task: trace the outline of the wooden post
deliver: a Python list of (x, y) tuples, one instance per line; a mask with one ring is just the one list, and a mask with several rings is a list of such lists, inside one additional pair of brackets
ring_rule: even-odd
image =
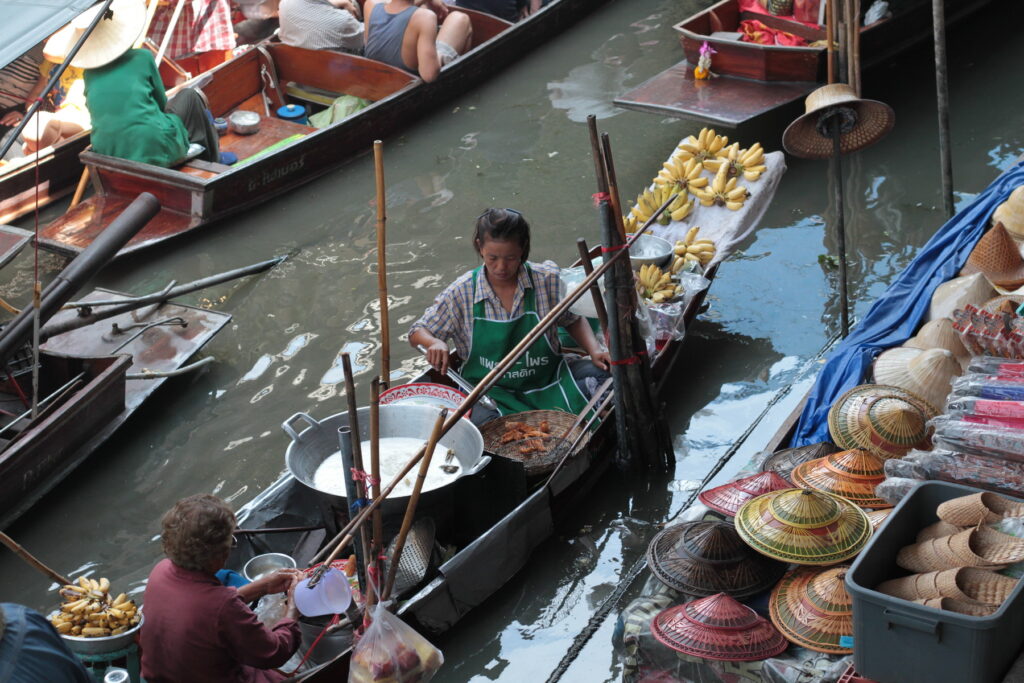
[(826, 33), (827, 55), (827, 83), (832, 85), (835, 81), (835, 46), (834, 42), (835, 32), (835, 0), (825, 0), (826, 4)]
[(932, 0), (937, 104), (939, 131), (939, 143), (943, 205), (947, 218), (953, 217), (955, 210), (955, 205), (953, 197), (953, 181), (950, 142), (949, 102), (947, 75), (944, 6), (944, 0)]

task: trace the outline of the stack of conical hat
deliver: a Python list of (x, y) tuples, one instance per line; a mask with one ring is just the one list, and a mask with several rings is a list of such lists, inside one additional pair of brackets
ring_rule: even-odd
[(794, 488), (765, 494), (746, 503), (738, 512), (735, 518), (736, 529), (742, 539), (755, 550), (769, 557), (791, 563), (813, 565), (827, 565), (845, 561), (859, 553), (871, 536), (872, 529), (865, 512), (851, 502), (833, 495), (809, 489)]
[(1002, 223), (997, 223), (979, 239), (972, 251), (962, 272), (967, 273), (981, 272), (992, 285), (1012, 290), (1024, 285), (1024, 260), (1018, 247)]
[(942, 348), (923, 349), (902, 347), (895, 347), (884, 352), (875, 360), (873, 373), (876, 383), (895, 386), (911, 391), (925, 399), (930, 405), (937, 409), (944, 407), (950, 390), (952, 379), (962, 373), (962, 368), (952, 351)]
[(1001, 223), (1009, 234), (1015, 239), (1024, 239), (1024, 185), (1016, 188), (1004, 202), (997, 207), (992, 217), (992, 224)]
[(787, 641), (772, 624), (751, 609), (722, 592), (662, 611), (656, 616), (651, 625), (652, 635), (663, 644), (677, 651), (704, 659), (730, 661), (755, 661), (778, 655), (788, 647)]
[(835, 495), (850, 501), (861, 507), (874, 508), (891, 508), (891, 504), (875, 495), (875, 487), (885, 479), (883, 461), (867, 451), (859, 449), (850, 449), (799, 465), (791, 472), (794, 484), (801, 487), (814, 489)]
[(932, 296), (929, 309), (928, 320), (936, 320), (942, 318), (952, 318), (954, 311), (963, 308), (969, 304), (980, 306), (995, 294), (993, 287), (981, 273), (973, 273), (946, 281), (937, 287)]
[(772, 592), (769, 602), (770, 619), (788, 640), (805, 648), (831, 654), (848, 654), (852, 652), (853, 625), (852, 600), (844, 585), (845, 574), (850, 567), (844, 565), (825, 569), (806, 567), (797, 568), (784, 577)]
[(829, 432), (834, 442), (845, 449), (858, 448), (865, 449), (884, 459), (901, 457), (915, 446), (930, 450), (928, 421), (937, 415), (937, 409), (914, 392), (892, 385), (865, 384), (856, 386), (845, 393), (834, 402), (828, 413)]
[(915, 336), (907, 340), (903, 345), (905, 347), (925, 350), (935, 348), (945, 349), (952, 352), (961, 367), (966, 368), (970, 361), (971, 354), (964, 346), (953, 327), (952, 321), (947, 318), (938, 318), (924, 324)]

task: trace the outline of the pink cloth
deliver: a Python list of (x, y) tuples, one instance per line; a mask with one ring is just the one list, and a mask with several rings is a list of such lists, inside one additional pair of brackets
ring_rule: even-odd
[(156, 565), (149, 576), (143, 603), (144, 621), (140, 636), (142, 676), (150, 683), (267, 683), (284, 679), (281, 675), (265, 669), (282, 666), (297, 649), (300, 641), (298, 622), (290, 619), (282, 620), (271, 629), (265, 628), (239, 596), (235, 588), (223, 586), (211, 575), (183, 569), (164, 559)]
[[(741, 12), (747, 12), (767, 15), (771, 14), (756, 0), (739, 0), (739, 7)], [(816, 21), (801, 21), (791, 14), (779, 17), (782, 19), (801, 23), (812, 28), (818, 28), (819, 26)]]
[[(231, 50), (237, 46), (231, 18), (230, 3), (226, 0), (184, 0), (186, 4), (175, 26), (167, 50), (167, 56), (176, 59), (198, 53)], [(172, 2), (168, 5), (159, 7), (154, 17), (150, 32), (150, 38), (157, 45), (161, 44), (177, 2)]]

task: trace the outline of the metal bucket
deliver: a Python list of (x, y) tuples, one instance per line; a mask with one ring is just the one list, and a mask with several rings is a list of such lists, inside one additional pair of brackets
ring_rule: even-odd
[(299, 652), (306, 653), (316, 643), (315, 647), (308, 661), (315, 665), (326, 663), (352, 646), (353, 641), (352, 630), (347, 628), (321, 636), (322, 631), (330, 622), (330, 616), (313, 618), (301, 617), (298, 620), (301, 638)]
[[(338, 429), (349, 425), (348, 412), (343, 412), (318, 421), (304, 413), (296, 413), (282, 424), (282, 428), (292, 440), (287, 449), (285, 457), (288, 470), (297, 480), (317, 493), (332, 504), (348, 510), (346, 497), (317, 489), (314, 485), (314, 474), (325, 459), (339, 450)], [(441, 487), (422, 490), (421, 503), (426, 505), (461, 478), (479, 473), (490, 461), (490, 456), (483, 455), (483, 439), (478, 429), (469, 420), (459, 420), (455, 426), (441, 438), (433, 457), (431, 468), (440, 466), (448, 449), (452, 449), (461, 467), (459, 476)], [(388, 405), (380, 407), (380, 437), (407, 437), (427, 440), (439, 413), (437, 407), (412, 405)], [(409, 496), (397, 496), (393, 494), (386, 499), (381, 507), (384, 514), (404, 512)], [(369, 439), (369, 406), (357, 410), (361, 441)], [(295, 431), (298, 422), (304, 422), (309, 426), (300, 432)], [(363, 452), (364, 467), (369, 468), (369, 452)], [(382, 487), (390, 483), (385, 474)], [(417, 469), (410, 471), (414, 477)]]

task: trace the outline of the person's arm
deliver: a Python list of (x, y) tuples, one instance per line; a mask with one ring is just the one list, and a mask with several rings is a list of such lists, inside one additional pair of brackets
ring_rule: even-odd
[(356, 20), (360, 20), (362, 15), (358, 2), (353, 2), (353, 0), (328, 0), (329, 4), (338, 9), (345, 10), (349, 12)]
[(417, 57), (418, 71), (421, 78), (428, 83), (437, 79), (441, 68), (439, 57), (437, 53), (436, 42), (438, 19), (434, 13), (427, 11), (423, 12), (416, 10), (410, 24), (415, 23), (415, 29), (417, 33)]
[(610, 354), (604, 350), (596, 338), (586, 318), (581, 316), (565, 328), (575, 341), (587, 352), (595, 366), (607, 371), (610, 366)]
[(414, 0), (414, 6), (421, 7), (431, 10), (437, 17), (438, 21), (443, 21), (450, 11), (444, 0)]
[(415, 348), (420, 345), (427, 349), (426, 357), (431, 366), (443, 374), (446, 373), (449, 365), (450, 355), (448, 344), (444, 341), (431, 334), (426, 328), (421, 327), (414, 330), (410, 335), (410, 344)]
[(233, 599), (226, 602), (217, 617), (221, 639), (230, 657), (241, 664), (263, 669), (278, 667), (284, 664), (298, 648), (300, 641), (298, 624), (294, 617), (294, 610), (290, 609), (287, 616), (269, 629), (262, 624), (252, 610), (248, 608), (239, 594), (238, 599)]
[(161, 78), (153, 55), (147, 49), (145, 52), (146, 56), (141, 60), (145, 62), (145, 77), (150, 87), (151, 94), (158, 105), (161, 111), (166, 110), (167, 98), (167, 92)]
[(239, 597), (245, 602), (249, 603), (269, 594), (286, 592), (294, 581), (302, 579), (302, 573), (294, 569), (280, 569), (257, 580), (238, 588)]

